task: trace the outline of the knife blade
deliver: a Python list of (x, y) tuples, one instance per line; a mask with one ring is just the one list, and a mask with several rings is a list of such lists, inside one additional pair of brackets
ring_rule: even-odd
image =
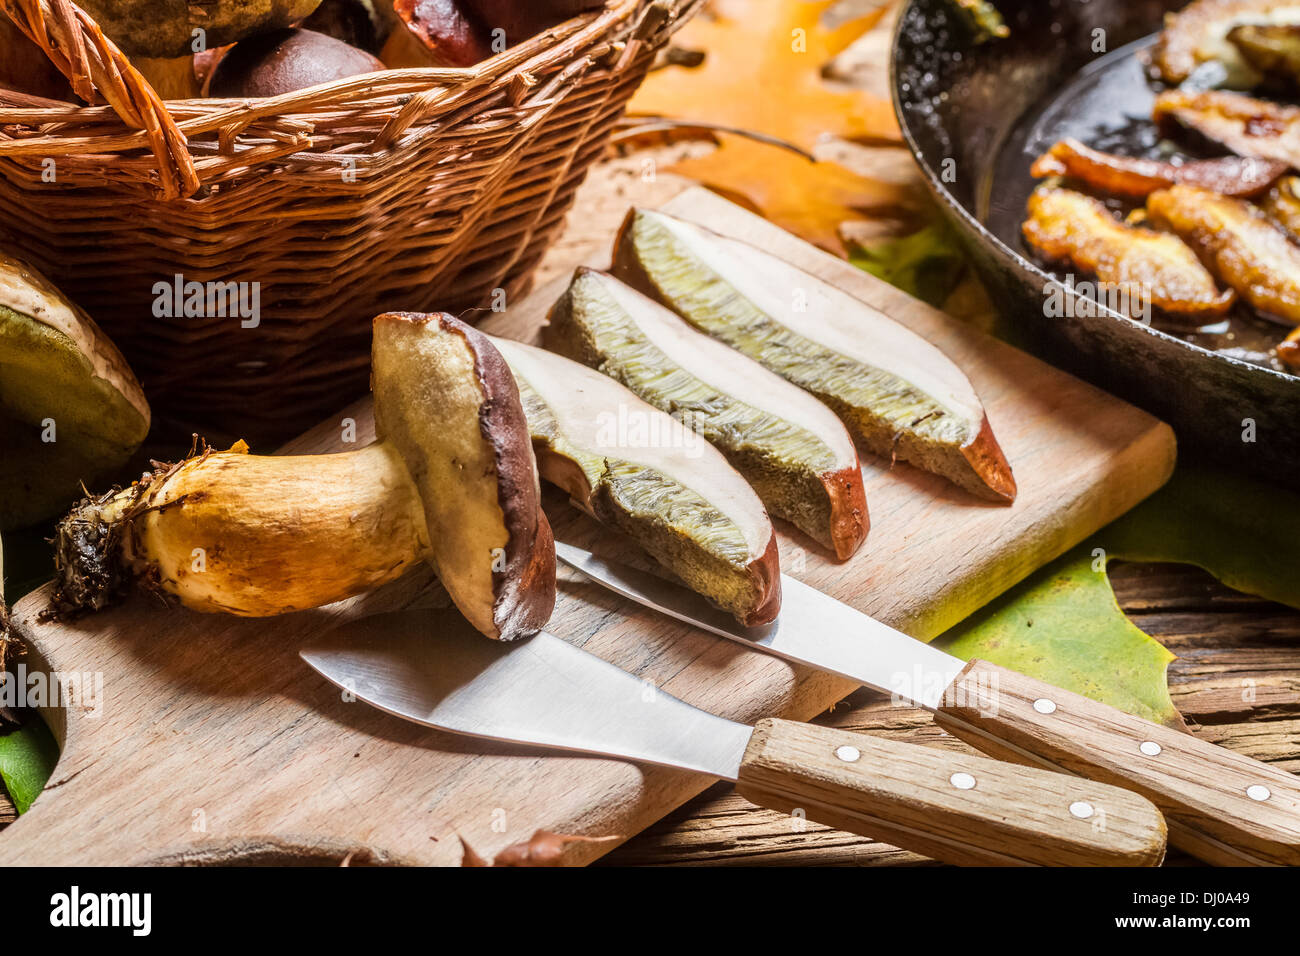
[(358, 619), (327, 633), (299, 651), (314, 670), (343, 690), (344, 701), (361, 700), (397, 717), (456, 734), (661, 765), (736, 781), (741, 796), (785, 813), (801, 807), (809, 819), (866, 834), (947, 862), (969, 864), (1156, 865), (1164, 857), (1164, 820), (1150, 802), (1127, 791), (1061, 774), (784, 720), (765, 720), (753, 727), (702, 711), (546, 631), (510, 645), (483, 639), (456, 611), (411, 610)]
[[(750, 645), (795, 663), (807, 665), (882, 691), (897, 694), (926, 709), (935, 711), (948, 688), (966, 666), (965, 662), (895, 630), (789, 576), (782, 574), (782, 604), (779, 619), (768, 625), (749, 629), (690, 589), (655, 574), (601, 558), (585, 550), (556, 541), (557, 558), (595, 582), (642, 605), (731, 640)], [(863, 653), (869, 643), (871, 653)]]
[(783, 602), (778, 620), (763, 628), (747, 629), (682, 585), (557, 541), (557, 557), (587, 578), (639, 604), (714, 633), (799, 664), (834, 673), (931, 710), (940, 726), (986, 753), (999, 758), (1069, 772), (1130, 789), (1151, 799), (1167, 816), (1170, 843), (1206, 861), (1223, 865), (1300, 865), (1300, 781), (1285, 771), (984, 661), (964, 662), (905, 634), (783, 573)]

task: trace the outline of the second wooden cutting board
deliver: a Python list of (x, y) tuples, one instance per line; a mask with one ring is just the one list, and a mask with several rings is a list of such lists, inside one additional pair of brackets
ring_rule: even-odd
[[(344, 619), (430, 600), (438, 591), (423, 572), (366, 597), (280, 619), (247, 620), (165, 608), (149, 598), (71, 624), (37, 623), (49, 589), (27, 596), (15, 614), (32, 649), (25, 666), (102, 678), (102, 693), (77, 695), (47, 715), (65, 747), (48, 788), (29, 813), (0, 835), (0, 864), (270, 861), (460, 863), (460, 836), (487, 858), (539, 829), (627, 838), (711, 784), (709, 778), (610, 760), (557, 756), (455, 738), (403, 722), (341, 696), (298, 659), (303, 639)], [(1144, 498), (1167, 480), (1176, 456), (1171, 430), (1148, 415), (950, 318), (705, 191), (693, 189), (664, 207), (675, 214), (761, 245), (866, 300), (933, 341), (968, 372), (1020, 483), (1020, 497), (1011, 508), (979, 502), (932, 475), (874, 460), (864, 463), (873, 528), (865, 548), (847, 564), (832, 563), (786, 526), (779, 527), (783, 570), (915, 636), (930, 639)], [(797, 668), (652, 614), (563, 572), (551, 631), (645, 678), (645, 720), (654, 721), (654, 687), (732, 719), (811, 718), (853, 689), (846, 681)], [(550, 493), (546, 504), (558, 537), (609, 555), (629, 556), (635, 551)], [(292, 453), (344, 450), (349, 418), (363, 444), (374, 435), (366, 401), (291, 444)], [(534, 338), (558, 289), (542, 289), (484, 326), (526, 340)], [(567, 860), (584, 863), (617, 844), (613, 841), (571, 844)]]

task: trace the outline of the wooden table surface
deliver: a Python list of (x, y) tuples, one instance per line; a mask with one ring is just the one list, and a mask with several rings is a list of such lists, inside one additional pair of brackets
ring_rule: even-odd
[[(1135, 623), (1179, 656), (1168, 668), (1173, 701), (1198, 736), (1294, 772), (1300, 772), (1300, 611), (1252, 598), (1225, 587), (1199, 569), (1178, 565), (1112, 564), (1110, 574), (1119, 603)], [(929, 863), (922, 856), (752, 806), (734, 794), (731, 784), (719, 784), (599, 861), (596, 865), (696, 865), (899, 866)], [(816, 722), (939, 747), (976, 752), (934, 726), (925, 712), (891, 705), (887, 695), (862, 689)], [(1191, 859), (1171, 852), (1168, 865), (1192, 864)]]
[[(1114, 564), (1110, 575), (1122, 608), (1142, 628), (1179, 656), (1168, 669), (1173, 700), (1199, 736), (1300, 773), (1300, 612), (1226, 589), (1202, 571), (1185, 566)], [(603, 858), (597, 865), (689, 865), (892, 866), (926, 864), (922, 857), (856, 836), (753, 807), (733, 794), (731, 785), (719, 784)], [(818, 719), (818, 723), (873, 732), (913, 742), (964, 750), (967, 746), (934, 727), (926, 714), (913, 708), (893, 707), (885, 695), (863, 690)], [(0, 829), (15, 817), (12, 805), (0, 789)], [(1171, 865), (1192, 861), (1171, 855)]]

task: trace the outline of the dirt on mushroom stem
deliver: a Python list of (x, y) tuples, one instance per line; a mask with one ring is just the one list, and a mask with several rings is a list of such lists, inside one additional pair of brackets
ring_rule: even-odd
[[(26, 649), (12, 628), (10, 612), (0, 595), (0, 678), (4, 677), (7, 669), (15, 660), (25, 654)], [(0, 730), (7, 730), (18, 725), (21, 721), (19, 713), (0, 704)], [(4, 789), (0, 784), (0, 794)]]
[(40, 621), (70, 620), (115, 604), (125, 596), (133, 583), (145, 590), (158, 595), (165, 601), (168, 597), (158, 584), (156, 575), (134, 573), (123, 557), (124, 536), (131, 534), (133, 520), (154, 507), (146, 500), (155, 483), (164, 482), (185, 464), (196, 459), (206, 459), (213, 450), (195, 433), (189, 454), (175, 463), (150, 461), (154, 471), (145, 473), (128, 488), (114, 487), (102, 495), (85, 497), (57, 522), (53, 540), (56, 586), (49, 605), (40, 615)]

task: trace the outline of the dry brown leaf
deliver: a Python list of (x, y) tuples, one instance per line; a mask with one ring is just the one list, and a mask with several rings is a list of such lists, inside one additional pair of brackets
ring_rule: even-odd
[[(596, 837), (562, 834), (538, 829), (529, 840), (514, 844), (499, 852), (490, 865), (499, 867), (554, 867), (564, 865), (564, 850), (572, 843), (598, 843), (619, 841), (624, 838), (618, 836)], [(489, 865), (462, 837), (463, 856), (462, 867), (480, 867)]]
[(902, 2), (884, 1), (875, 5), (887, 8), (885, 15), (872, 27), (829, 63), (824, 70), (825, 76), (884, 99), (892, 97), (892, 86), (890, 76), (890, 57), (894, 32), (904, 6)]

